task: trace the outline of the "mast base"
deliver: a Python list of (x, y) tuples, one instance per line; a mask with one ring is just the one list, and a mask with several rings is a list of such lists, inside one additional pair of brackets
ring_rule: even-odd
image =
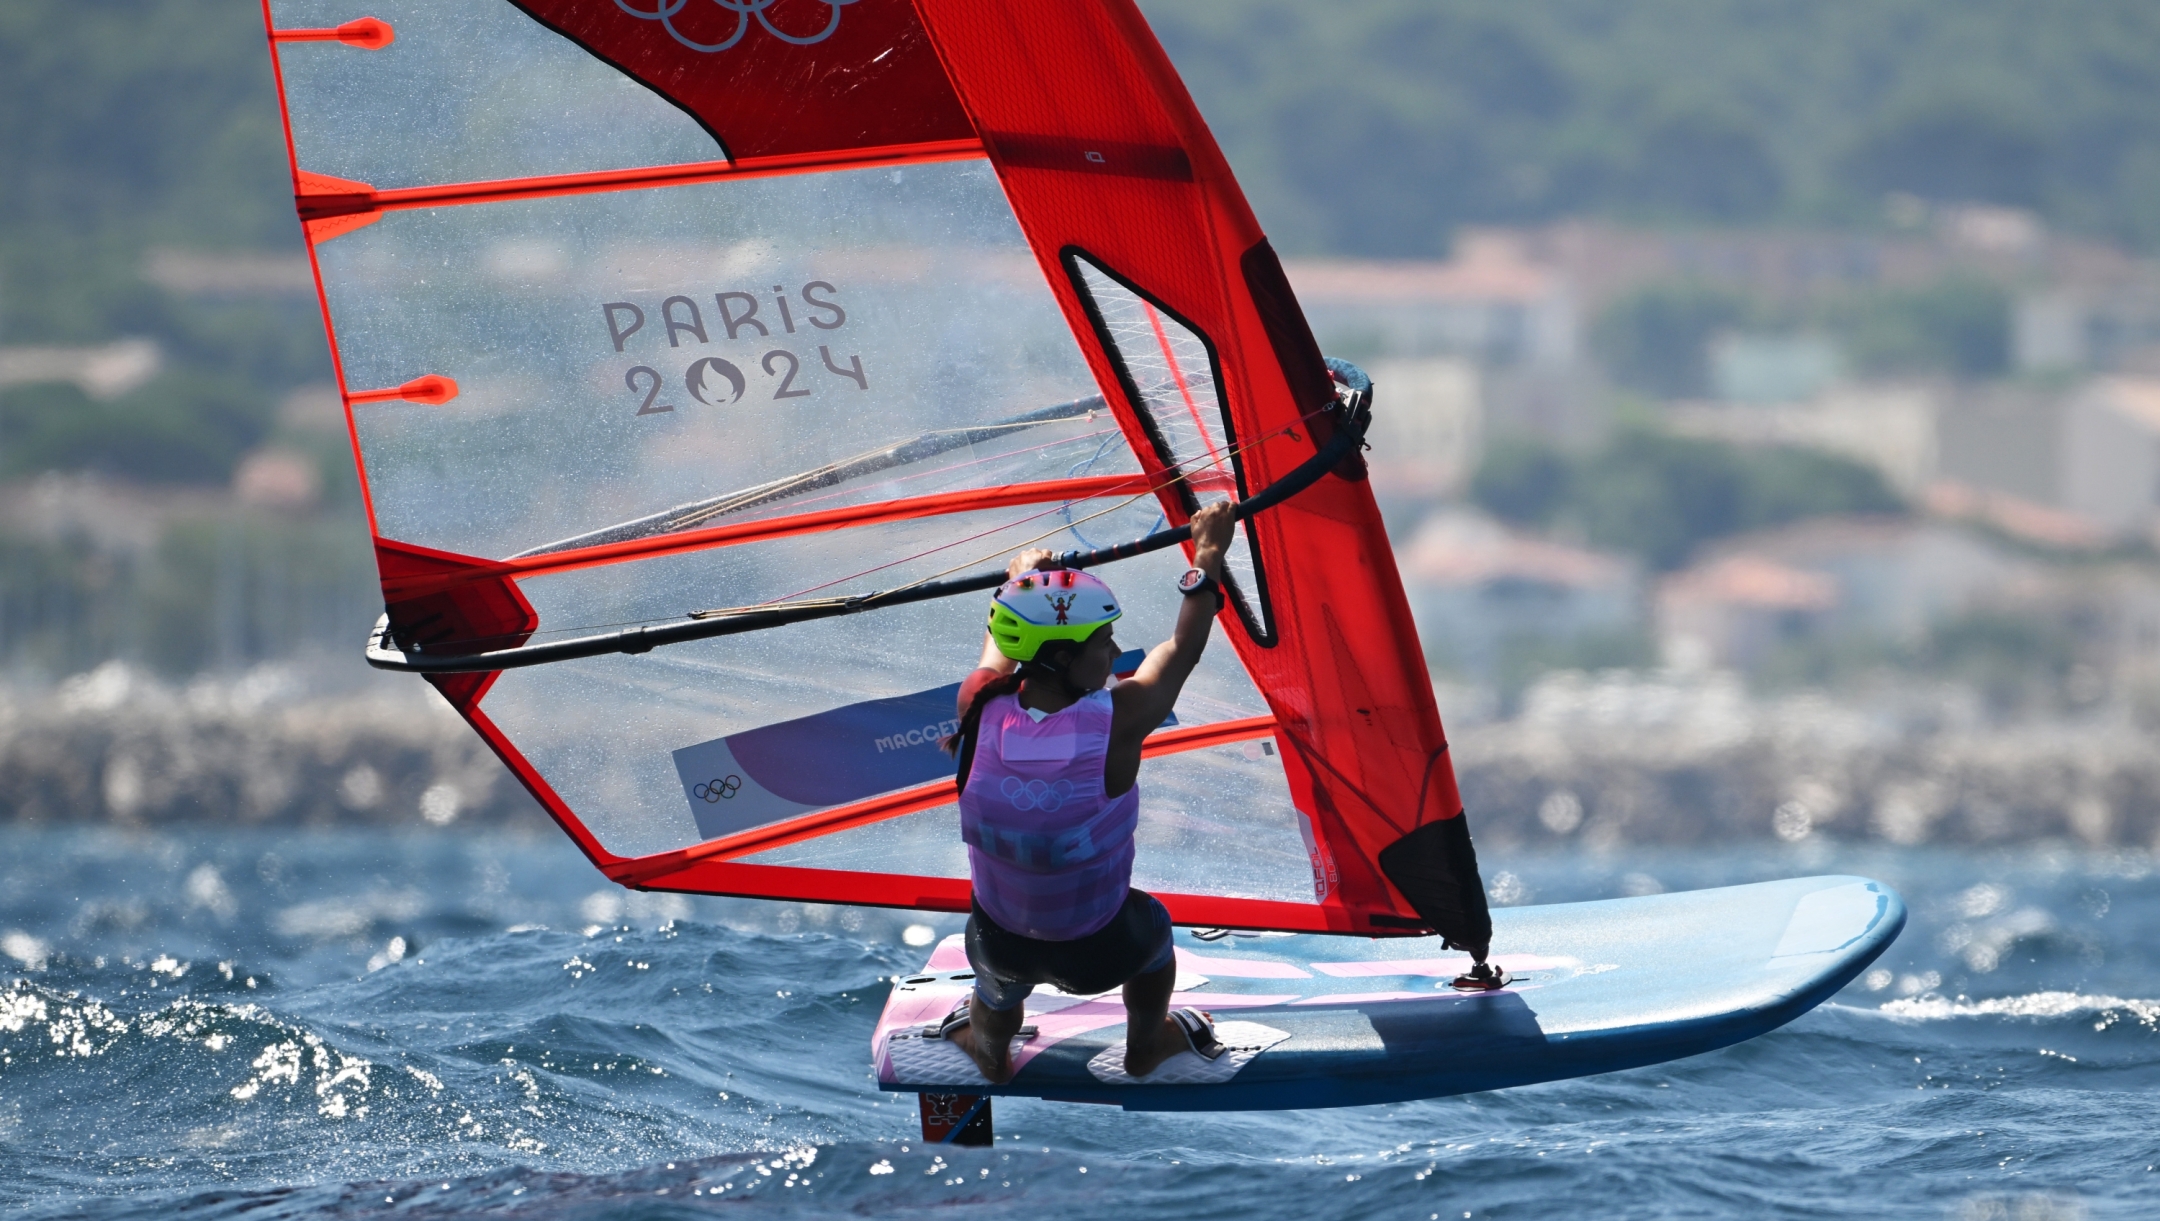
[(1462, 991), (1494, 991), (1506, 986), (1512, 980), (1506, 971), (1487, 962), (1478, 961), (1469, 972), (1456, 977), (1450, 984), (1454, 989)]
[(963, 1146), (988, 1147), (994, 1143), (991, 1096), (923, 1093), (919, 1095), (921, 1112), (922, 1135), (925, 1143)]

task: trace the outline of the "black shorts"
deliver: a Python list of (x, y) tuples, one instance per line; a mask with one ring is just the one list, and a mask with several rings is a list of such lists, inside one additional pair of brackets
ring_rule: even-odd
[(1132, 888), (1116, 916), (1098, 931), (1068, 942), (1030, 938), (998, 926), (978, 905), (974, 905), (965, 933), (967, 956), (976, 974), (975, 993), (992, 1009), (1004, 1011), (1022, 1003), (1037, 985), (1048, 984), (1074, 996), (1106, 993), (1143, 974), (1154, 972), (1174, 961), (1171, 921), (1165, 908), (1149, 894)]

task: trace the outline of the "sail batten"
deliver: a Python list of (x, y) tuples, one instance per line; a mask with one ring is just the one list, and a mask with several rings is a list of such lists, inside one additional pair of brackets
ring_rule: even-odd
[(1101, 497), (1148, 492), (1159, 477), (1139, 474), (1098, 476), (1035, 483), (1003, 485), (803, 513), (559, 551), (550, 550), (502, 561), (502, 571), (522, 575), (538, 575), (650, 556), (763, 541), (807, 533), (994, 508), (1047, 504), (1068, 505)]
[(484, 181), (435, 184), (377, 190), (367, 183), (350, 183), (346, 190), (298, 192), (295, 199), (303, 222), (408, 209), (449, 207), (708, 183), (729, 180), (928, 164), (981, 158), (985, 152), (980, 140), (964, 139), (827, 152), (795, 154)]
[(1059, 421), (1092, 420), (1096, 412), (1108, 408), (1101, 396), (1092, 396), (983, 425), (937, 430), (858, 454), (845, 460), (718, 496), (681, 504), (633, 520), (533, 548), (509, 557), (513, 561), (667, 531), (687, 530), (712, 518), (746, 511), (844, 483), (854, 479), (962, 449), (1008, 432)]

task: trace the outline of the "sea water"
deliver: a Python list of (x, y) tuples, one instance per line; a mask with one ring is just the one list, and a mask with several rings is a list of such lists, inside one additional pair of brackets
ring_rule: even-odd
[(876, 1090), (866, 1043), (892, 976), (913, 970), (957, 920), (914, 913), (630, 894), (608, 885), (557, 835), (464, 832), (92, 831), (0, 829), (0, 1214), (31, 1217), (529, 1216), (550, 1218), (799, 1215), (1282, 1217), (1916, 1217), (2013, 1221), (2160, 1216), (2160, 880), (2148, 855), (2029, 845), (1982, 851), (1796, 846), (1488, 858), (1486, 876), (1497, 901), (1560, 902), (1826, 872), (1866, 873), (1897, 886), (1912, 907), (1908, 929), (1873, 970), (1821, 1009), (1752, 1042), (1661, 1066), (1493, 1093), (1352, 1110), (1134, 1115), (1110, 1107), (999, 1100), (992, 1149), (925, 1148), (913, 1096)]

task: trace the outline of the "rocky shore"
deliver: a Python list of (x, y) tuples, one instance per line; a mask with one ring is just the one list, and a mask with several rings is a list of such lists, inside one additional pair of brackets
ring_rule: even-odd
[(116, 661), (47, 689), (0, 689), (0, 821), (56, 824), (93, 822), (135, 826), (187, 823), (299, 826), (484, 823), (543, 818), (538, 807), (452, 710), (423, 684), (368, 676), (331, 685), (302, 667), (263, 666), (235, 678), (167, 684)]
[[(1492, 718), (1478, 693), (1442, 690), (1456, 765), (1477, 840), (1497, 848), (1538, 845), (1698, 844), (1772, 838), (1970, 844), (2047, 840), (2160, 849), (2160, 754), (2153, 736), (2117, 716), (2016, 725), (1991, 724), (1956, 688), (1906, 688), (1868, 701), (1813, 695), (1755, 698), (1732, 676), (1550, 674), (1526, 693), (1516, 716)], [(267, 826), (538, 824), (540, 811), (473, 733), (422, 684), (373, 677), (334, 688), (298, 668), (264, 667), (238, 677), (173, 685), (113, 662), (51, 688), (0, 688), (0, 822)]]
[(1834, 699), (1818, 694), (1753, 699), (1731, 675), (1675, 676), (1552, 674), (1529, 690), (1516, 717), (1479, 723), (1472, 714), (1451, 718), (1452, 749), (1472, 827), (1482, 844), (1689, 844), (1773, 837), (1794, 842), (1817, 836), (1895, 843), (1983, 844), (2043, 840), (2160, 849), (2160, 741), (2121, 714), (2004, 725), (1990, 721), (1971, 692), (1949, 685), (1901, 684), (1867, 698)]

